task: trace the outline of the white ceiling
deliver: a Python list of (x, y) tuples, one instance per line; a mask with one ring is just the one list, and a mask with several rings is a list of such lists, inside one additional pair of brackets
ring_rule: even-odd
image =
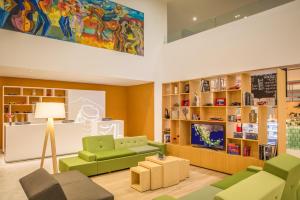
[[(168, 32), (176, 32), (180, 31), (184, 28), (190, 27), (196, 24), (215, 17), (235, 10), (250, 3), (257, 1), (258, 0), (167, 0), (168, 4), (167, 9), (168, 7)], [(197, 17), (197, 22), (193, 21), (193, 17)]]
[(75, 73), (70, 70), (68, 73), (48, 70), (41, 70), (31, 69), (12, 67), (0, 67), (0, 77), (6, 77), (29, 78), (33, 79), (52, 80), (62, 81), (77, 82), (87, 83), (102, 84), (110, 85), (127, 86), (137, 85), (141, 84), (148, 83), (148, 81), (136, 80), (127, 79), (115, 77), (106, 77), (92, 73), (85, 72), (83, 73)]

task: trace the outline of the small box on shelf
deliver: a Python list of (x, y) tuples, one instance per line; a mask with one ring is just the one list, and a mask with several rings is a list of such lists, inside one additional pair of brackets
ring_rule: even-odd
[(21, 88), (13, 87), (4, 87), (4, 95), (5, 95), (13, 96), (22, 95), (21, 90)]
[(232, 140), (229, 144), (228, 142), (227, 149), (227, 153), (233, 155), (241, 155), (241, 145), (236, 143), (232, 143)]
[(233, 135), (234, 138), (237, 138), (242, 139), (243, 137), (243, 132), (234, 132)]
[(243, 146), (243, 156), (247, 157), (251, 156), (251, 146)]

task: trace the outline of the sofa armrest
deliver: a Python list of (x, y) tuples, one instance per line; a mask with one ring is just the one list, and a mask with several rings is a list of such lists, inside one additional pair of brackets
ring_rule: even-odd
[(297, 199), (300, 199), (300, 180), (297, 187)]
[(80, 151), (79, 153), (79, 157), (84, 160), (89, 162), (97, 160), (96, 159), (96, 155), (87, 151)]
[(264, 169), (262, 167), (256, 166), (250, 165), (252, 166), (248, 166), (247, 169), (247, 171), (254, 172), (256, 173), (261, 171)]
[(153, 147), (158, 147), (159, 148), (161, 153), (166, 154), (166, 145), (162, 143), (152, 141), (148, 141), (148, 145), (155, 146)]

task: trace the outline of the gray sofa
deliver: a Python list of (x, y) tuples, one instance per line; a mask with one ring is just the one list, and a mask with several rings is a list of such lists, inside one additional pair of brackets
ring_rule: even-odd
[(114, 196), (109, 192), (103, 188), (93, 182), (87, 177), (78, 171), (71, 171), (53, 175), (50, 175), (46, 170), (42, 169), (38, 169), (32, 173), (20, 179), (21, 184), (25, 193), (29, 200), (114, 200)]

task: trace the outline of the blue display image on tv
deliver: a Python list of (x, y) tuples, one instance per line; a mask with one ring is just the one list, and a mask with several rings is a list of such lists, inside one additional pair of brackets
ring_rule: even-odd
[(223, 125), (203, 124), (192, 124), (191, 127), (191, 144), (194, 145), (198, 145), (204, 147), (218, 149), (224, 149), (224, 137), (225, 139), (224, 127)]

